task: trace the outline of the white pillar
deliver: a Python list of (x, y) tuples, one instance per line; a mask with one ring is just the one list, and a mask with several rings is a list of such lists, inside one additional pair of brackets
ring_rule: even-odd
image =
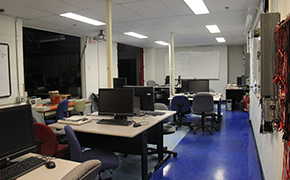
[(175, 33), (171, 32), (171, 43), (169, 47), (170, 47), (170, 53), (169, 53), (171, 57), (171, 62), (170, 77), (170, 95), (173, 96), (174, 96), (175, 92), (175, 65), (174, 50), (174, 34)]
[(113, 81), (112, 83), (113, 78), (112, 75), (112, 17), (111, 8), (111, 4), (110, 0), (106, 0), (106, 33), (107, 51), (107, 72), (108, 84), (108, 88), (112, 88), (113, 86)]

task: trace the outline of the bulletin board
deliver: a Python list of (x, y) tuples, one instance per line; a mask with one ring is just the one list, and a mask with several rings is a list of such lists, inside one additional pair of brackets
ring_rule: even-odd
[(9, 45), (4, 43), (0, 43), (0, 98), (4, 97), (8, 97), (11, 96), (11, 89), (10, 72), (10, 67), (9, 50)]
[[(176, 52), (175, 55), (175, 74), (176, 76), (180, 75), (184, 79), (219, 79), (220, 53), (219, 51), (214, 51), (194, 52), (191, 51), (187, 52)], [(165, 61), (165, 74), (168, 75), (169, 73), (169, 54), (165, 53), (164, 57)]]

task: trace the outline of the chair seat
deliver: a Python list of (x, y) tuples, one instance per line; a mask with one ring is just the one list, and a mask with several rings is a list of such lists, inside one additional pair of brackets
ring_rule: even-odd
[(58, 144), (58, 147), (57, 152), (55, 156), (55, 157), (65, 159), (69, 159), (69, 147), (68, 145)]
[(82, 162), (93, 159), (97, 159), (101, 161), (102, 163), (101, 171), (104, 170), (109, 169), (113, 169), (117, 168), (119, 164), (119, 160), (117, 156), (115, 156), (113, 152), (107, 150), (102, 148), (94, 148), (86, 150), (82, 153)]
[(171, 134), (175, 132), (175, 127), (171, 125), (163, 125), (163, 134)]

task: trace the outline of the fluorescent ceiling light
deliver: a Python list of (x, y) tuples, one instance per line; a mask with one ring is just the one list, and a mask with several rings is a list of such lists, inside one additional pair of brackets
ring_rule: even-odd
[(217, 37), (216, 39), (219, 43), (226, 42), (224, 38), (222, 37)]
[(212, 33), (220, 33), (220, 31), (217, 25), (206, 25), (206, 28)]
[(79, 21), (93, 25), (97, 26), (104, 25), (105, 25), (105, 23), (89, 18), (76, 14), (69, 12), (68, 13), (58, 14), (61, 16), (65, 17)]
[(124, 34), (135, 37), (142, 39), (144, 38), (148, 38), (148, 37), (134, 32), (125, 32)]
[(208, 14), (209, 12), (209, 11), (203, 1), (204, 0), (184, 0), (184, 1), (194, 13), (195, 14), (197, 15), (202, 14)]
[(155, 43), (162, 45), (171, 45), (169, 43), (162, 41), (155, 41)]

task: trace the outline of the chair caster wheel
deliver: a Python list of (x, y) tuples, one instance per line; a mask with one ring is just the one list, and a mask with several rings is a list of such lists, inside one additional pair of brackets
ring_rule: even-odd
[(173, 156), (176, 157), (177, 157), (177, 153), (174, 153)]
[(212, 131), (211, 133), (210, 131), (210, 135), (213, 135)]
[(195, 130), (193, 133), (194, 134), (196, 134)]

